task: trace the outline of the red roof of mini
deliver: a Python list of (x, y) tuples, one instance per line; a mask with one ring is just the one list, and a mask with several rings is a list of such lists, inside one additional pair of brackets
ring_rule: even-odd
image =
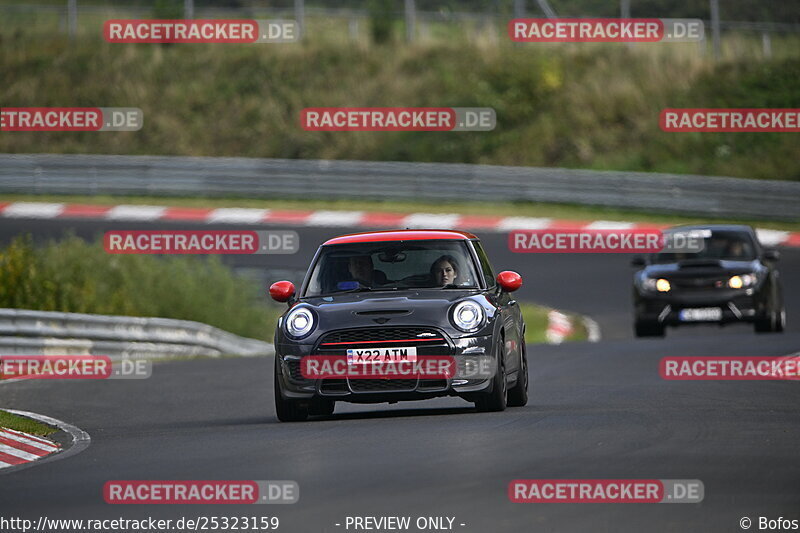
[(467, 232), (452, 230), (385, 230), (344, 235), (330, 239), (322, 244), (326, 245), (389, 241), (426, 240), (461, 240), (478, 239), (475, 235)]

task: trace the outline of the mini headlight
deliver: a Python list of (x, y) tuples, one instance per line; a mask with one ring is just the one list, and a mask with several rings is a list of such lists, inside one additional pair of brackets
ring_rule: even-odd
[(737, 289), (745, 287), (749, 287), (755, 284), (756, 280), (756, 276), (752, 274), (733, 275), (728, 281), (728, 285), (730, 288)]
[(313, 330), (315, 326), (315, 319), (314, 315), (310, 309), (306, 307), (296, 307), (287, 314), (284, 321), (286, 333), (291, 337), (298, 339), (308, 336)]
[(661, 278), (657, 280), (656, 279), (655, 286), (656, 290), (660, 292), (669, 292), (671, 289), (671, 285), (669, 281), (665, 279)]
[(466, 300), (456, 304), (452, 309), (451, 316), (451, 320), (455, 327), (464, 332), (472, 332), (477, 330), (483, 324), (485, 317), (484, 309), (476, 302), (471, 300)]

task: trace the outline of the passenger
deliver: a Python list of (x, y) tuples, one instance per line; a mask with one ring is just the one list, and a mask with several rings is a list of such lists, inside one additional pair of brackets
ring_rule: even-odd
[(443, 255), (436, 260), (432, 265), (430, 271), (431, 276), (435, 285), (440, 286), (456, 285), (459, 281), (459, 268), (457, 260), (453, 256), (447, 255)]

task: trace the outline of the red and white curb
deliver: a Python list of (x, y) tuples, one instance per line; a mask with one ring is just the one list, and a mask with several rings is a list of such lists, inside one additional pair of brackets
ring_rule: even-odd
[(61, 446), (59, 444), (49, 440), (26, 433), (5, 428), (0, 428), (0, 469), (16, 466), (38, 460), (60, 450)]
[[(60, 460), (79, 453), (87, 448), (91, 442), (89, 434), (75, 426), (51, 417), (32, 412), (10, 409), (3, 409), (7, 412), (34, 420), (55, 427), (68, 434), (71, 440), (71, 445), (64, 447), (60, 444), (47, 439), (7, 428), (0, 428), (0, 474), (12, 473), (25, 468), (52, 461)], [(10, 382), (2, 381), (0, 386)]]
[[(662, 229), (671, 226), (667, 224), (642, 224), (620, 221), (575, 221), (533, 217), (517, 217), (430, 213), (414, 213), (410, 214), (381, 212), (317, 210), (289, 210), (246, 208), (219, 208), (215, 209), (140, 205), (116, 205), (112, 206), (54, 203), (24, 202), (0, 203), (0, 216), (8, 218), (33, 219), (88, 219), (137, 222), (176, 221), (205, 223), (252, 224), (280, 224), (292, 226), (331, 227), (459, 229), (463, 230), (503, 232), (527, 229)], [(764, 229), (757, 229), (759, 238), (764, 245), (800, 247), (800, 232), (794, 232)]]
[[(548, 325), (545, 334), (547, 344), (560, 344), (574, 333), (575, 327), (573, 318), (559, 311), (553, 309), (548, 312)], [(582, 316), (581, 320), (587, 332), (587, 340), (590, 342), (597, 342), (601, 339), (600, 328), (596, 321), (586, 316)]]

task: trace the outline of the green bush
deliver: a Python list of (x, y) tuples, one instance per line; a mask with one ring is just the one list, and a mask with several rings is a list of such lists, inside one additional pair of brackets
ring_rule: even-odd
[(204, 258), (185, 256), (114, 255), (106, 253), (101, 243), (87, 243), (74, 236), (35, 248), (29, 236), (19, 236), (0, 252), (0, 307), (53, 311), (136, 316), (151, 316), (199, 321), (239, 335), (271, 341), (279, 309), (267, 304), (262, 290), (254, 284), (238, 277), (215, 256)]
[(386, 44), (392, 41), (393, 37), (393, 11), (395, 6), (393, 0), (371, 0), (369, 4), (369, 25), (372, 41), (376, 44)]
[(182, 19), (184, 16), (184, 8), (182, 0), (155, 0), (153, 7), (153, 19)]

